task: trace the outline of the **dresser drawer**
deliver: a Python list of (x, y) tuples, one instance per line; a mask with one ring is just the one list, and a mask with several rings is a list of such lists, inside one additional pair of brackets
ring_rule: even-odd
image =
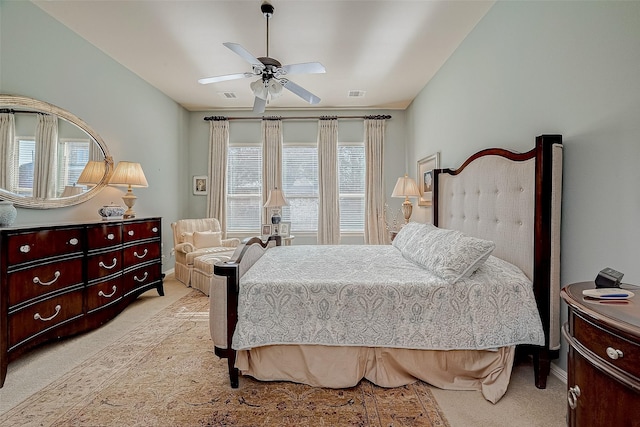
[(34, 304), (9, 315), (9, 348), (21, 343), (29, 338), (66, 321), (82, 315), (83, 311), (83, 290), (81, 288), (74, 291), (45, 300)]
[(87, 231), (88, 249), (89, 251), (108, 247), (118, 245), (122, 243), (122, 228), (120, 224), (102, 224), (88, 227)]
[(573, 335), (576, 340), (599, 357), (626, 372), (640, 379), (640, 346), (636, 343), (627, 340), (618, 336), (613, 332), (602, 328), (585, 319), (581, 315), (574, 314), (573, 325)]
[(9, 289), (8, 302), (10, 307), (15, 305), (49, 293), (63, 289), (63, 288), (83, 283), (82, 266), (82, 258), (76, 258), (74, 259), (38, 265), (30, 268), (15, 271), (7, 275), (8, 289)]
[(62, 229), (44, 230), (26, 233), (16, 234), (7, 236), (7, 257), (9, 266), (41, 259), (83, 251), (82, 242), (82, 237), (83, 233), (81, 228)]
[(87, 312), (90, 312), (116, 301), (122, 297), (123, 293), (122, 278), (119, 277), (88, 286), (86, 292), (86, 298), (87, 296), (86, 304)]
[(148, 242), (135, 245), (129, 247), (125, 247), (124, 252), (124, 266), (127, 268), (142, 263), (154, 260), (159, 260), (160, 254), (160, 242)]
[(87, 256), (87, 273), (89, 282), (96, 279), (121, 272), (123, 268), (122, 257), (122, 253), (121, 249), (111, 251)]
[(155, 264), (149, 265), (135, 269), (124, 274), (123, 279), (123, 285), (125, 294), (130, 292), (136, 289), (144, 287), (150, 284), (161, 280), (161, 266), (160, 262)]
[(159, 238), (161, 235), (161, 225), (159, 220), (146, 220), (148, 221), (134, 222), (125, 222), (123, 225), (123, 241), (126, 243), (144, 239)]

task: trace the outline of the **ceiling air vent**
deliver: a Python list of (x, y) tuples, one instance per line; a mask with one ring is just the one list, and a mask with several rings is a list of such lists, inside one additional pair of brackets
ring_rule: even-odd
[(348, 93), (348, 97), (359, 98), (364, 97), (366, 93), (366, 91), (360, 90), (349, 90)]
[(238, 96), (234, 93), (236, 92), (218, 92), (218, 95), (226, 99), (236, 99), (237, 97)]

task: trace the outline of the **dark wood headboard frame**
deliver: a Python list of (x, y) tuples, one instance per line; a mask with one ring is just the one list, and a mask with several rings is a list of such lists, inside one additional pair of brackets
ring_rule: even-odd
[(439, 174), (457, 175), (469, 164), (479, 157), (490, 155), (501, 156), (514, 161), (523, 161), (535, 158), (535, 191), (534, 200), (535, 208), (533, 288), (545, 335), (545, 346), (524, 346), (533, 353), (535, 383), (538, 388), (545, 388), (551, 360), (559, 357), (559, 350), (550, 350), (550, 341), (549, 337), (550, 329), (551, 269), (552, 221), (552, 149), (555, 144), (562, 144), (562, 135), (541, 135), (536, 138), (536, 143), (533, 149), (524, 153), (516, 153), (505, 149), (491, 148), (480, 151), (470, 157), (457, 170), (447, 169), (439, 169), (434, 171), (433, 202), (432, 214), (433, 224), (438, 226)]

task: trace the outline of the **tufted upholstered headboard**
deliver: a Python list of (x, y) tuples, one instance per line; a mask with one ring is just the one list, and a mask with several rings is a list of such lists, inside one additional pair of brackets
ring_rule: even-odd
[(433, 222), (437, 227), (460, 230), (468, 235), (493, 241), (497, 244), (493, 254), (517, 266), (533, 281), (534, 290), (546, 336), (546, 348), (533, 358), (540, 357), (543, 365), (548, 365), (560, 346), (560, 296), (560, 225), (562, 182), (562, 137), (558, 135), (544, 135), (536, 138), (536, 147), (525, 153), (516, 153), (502, 149), (487, 149), (474, 154), (458, 170), (441, 169), (434, 172)]

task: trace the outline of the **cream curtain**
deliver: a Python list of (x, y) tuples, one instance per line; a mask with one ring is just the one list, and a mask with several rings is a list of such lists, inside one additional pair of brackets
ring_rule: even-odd
[(33, 195), (35, 198), (46, 199), (56, 197), (57, 166), (58, 122), (57, 116), (45, 114), (38, 114), (37, 125), (35, 135), (35, 153), (33, 183)]
[(364, 238), (365, 244), (386, 244), (386, 238), (384, 218), (384, 198), (383, 163), (383, 150), (386, 120), (382, 119), (374, 119), (365, 119), (365, 158), (366, 162), (365, 183), (365, 229)]
[(0, 113), (0, 159), (2, 159), (0, 174), (0, 188), (13, 192), (17, 192), (18, 182), (18, 175), (17, 171), (18, 159), (18, 151), (15, 140), (15, 118), (13, 113)]
[(209, 189), (207, 199), (207, 217), (218, 219), (222, 232), (226, 235), (226, 203), (227, 187), (226, 182), (227, 162), (229, 135), (229, 124), (228, 120), (211, 120), (210, 125), (209, 156), (208, 165)]
[(326, 245), (340, 244), (340, 223), (339, 200), (338, 171), (338, 124), (337, 119), (319, 119), (318, 138), (318, 162), (319, 184), (318, 229), (317, 239), (319, 244)]
[[(282, 141), (283, 137), (282, 130), (282, 120), (264, 119), (261, 123), (263, 151), (262, 194), (262, 204), (266, 203), (270, 190), (277, 188), (282, 189)], [(265, 208), (263, 211), (263, 223), (268, 223), (267, 219), (271, 218), (271, 213)]]

